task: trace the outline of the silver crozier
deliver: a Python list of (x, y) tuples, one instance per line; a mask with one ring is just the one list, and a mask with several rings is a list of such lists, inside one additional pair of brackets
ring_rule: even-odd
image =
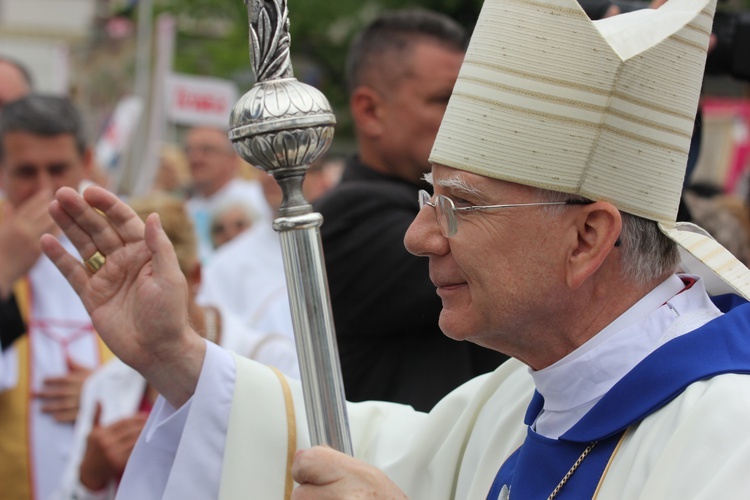
[(343, 385), (337, 349), (320, 236), (321, 215), (314, 212), (302, 193), (302, 184), (307, 168), (328, 149), (333, 138), (335, 119), (326, 97), (316, 89), (294, 79), (291, 64), (287, 0), (245, 0), (250, 24), (250, 51), (257, 82), (236, 104), (231, 115), (229, 136), (236, 150), (247, 162), (272, 174), (283, 190), (283, 202), (273, 226), (280, 236), (311, 441), (313, 445), (326, 445), (351, 455), (352, 449), (345, 404)]

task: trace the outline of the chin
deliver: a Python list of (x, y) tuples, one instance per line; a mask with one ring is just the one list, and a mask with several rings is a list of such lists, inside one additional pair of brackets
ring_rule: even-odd
[(472, 336), (473, 331), (470, 326), (470, 323), (454, 312), (443, 309), (441, 312), (439, 319), (439, 327), (443, 333), (445, 335), (449, 338), (458, 341), (469, 340)]

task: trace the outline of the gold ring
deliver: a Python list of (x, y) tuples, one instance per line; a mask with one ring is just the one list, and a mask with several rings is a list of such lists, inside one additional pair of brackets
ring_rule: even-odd
[(92, 256), (84, 261), (84, 263), (89, 270), (93, 273), (97, 272), (105, 263), (106, 259), (104, 255), (101, 252), (97, 251)]

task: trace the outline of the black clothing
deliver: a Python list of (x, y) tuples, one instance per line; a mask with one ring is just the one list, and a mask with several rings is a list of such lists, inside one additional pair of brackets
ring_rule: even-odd
[(408, 254), (403, 242), (406, 231), (418, 212), (418, 191), (421, 187), (402, 180), (382, 175), (359, 163), (358, 159), (351, 159), (347, 164), (340, 184), (315, 203), (315, 209), (325, 217), (321, 230), (335, 325), (347, 401), (382, 400), (409, 404), (420, 410), (428, 410), (451, 390), (475, 376), (495, 369), (507, 357), (467, 342), (456, 342), (446, 337), (437, 326), (442, 305), (428, 274), (428, 259)]
[(0, 299), (0, 346), (2, 350), (7, 349), (16, 340), (26, 332), (26, 328), (19, 308), (16, 301), (15, 294), (11, 294), (10, 297), (4, 300)]

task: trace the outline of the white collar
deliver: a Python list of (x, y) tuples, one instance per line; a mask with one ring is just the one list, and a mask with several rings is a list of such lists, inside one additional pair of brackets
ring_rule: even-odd
[(690, 288), (684, 291), (685, 285), (679, 275), (673, 275), (659, 285), (604, 329), (576, 350), (547, 368), (537, 371), (530, 370), (537, 389), (544, 398), (544, 409), (534, 424), (536, 432), (549, 437), (556, 438), (572, 426), (613, 386), (635, 366), (663, 343), (699, 327), (721, 314), (706, 294), (703, 282), (700, 278), (689, 276), (698, 281)]

